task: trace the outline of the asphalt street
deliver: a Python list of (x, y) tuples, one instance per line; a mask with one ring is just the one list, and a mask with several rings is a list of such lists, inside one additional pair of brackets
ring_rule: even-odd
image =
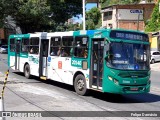
[[(53, 117), (46, 117), (42, 118), (36, 117), (29, 117), (31, 118), (21, 116), (7, 117), (6, 120), (22, 120), (20, 119), (29, 120), (56, 120), (63, 119), (68, 120), (72, 119), (72, 120), (76, 119), (83, 120), (83, 119), (108, 120), (108, 119), (115, 120), (119, 119), (132, 120), (138, 119), (143, 120), (157, 120), (160, 118), (154, 117), (115, 117), (88, 117), (90, 118), (82, 117), (68, 117), (62, 116), (57, 113), (49, 112), (52, 111), (109, 111), (110, 114), (117, 115), (112, 111), (133, 111), (134, 113), (138, 111), (160, 111), (160, 71), (159, 66), (160, 68), (160, 63), (156, 63), (151, 66), (151, 89), (150, 93), (144, 94), (136, 94), (119, 96), (110, 94), (106, 94), (98, 92), (93, 91), (87, 96), (80, 96), (76, 94), (72, 86), (52, 81), (51, 80), (47, 81), (42, 81), (35, 77), (31, 79), (26, 79), (22, 73), (10, 71), (7, 84), (5, 89), (4, 96), (4, 105), (5, 111), (47, 111), (48, 116), (55, 116)], [(2, 84), (5, 77), (5, 72), (7, 69), (7, 54), (0, 54), (0, 62), (1, 88), (2, 90)]]

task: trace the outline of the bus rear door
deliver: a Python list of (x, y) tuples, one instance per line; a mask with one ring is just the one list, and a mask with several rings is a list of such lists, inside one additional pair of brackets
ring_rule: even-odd
[(16, 47), (15, 45), (15, 70), (19, 70), (20, 68), (20, 59), (21, 45), (21, 38), (16, 38), (15, 43)]
[(40, 49), (39, 62), (39, 77), (42, 79), (46, 79), (47, 75), (47, 64), (48, 60), (47, 62), (48, 57), (49, 39), (41, 39), (40, 45)]
[(102, 89), (102, 83), (103, 77), (102, 79), (103, 74), (102, 76), (103, 70), (103, 55), (104, 43), (104, 39), (100, 38), (94, 38), (96, 39), (92, 39), (92, 48), (91, 53), (92, 51), (91, 56), (91, 76), (89, 77), (91, 77), (90, 81), (91, 79), (90, 86), (93, 88), (98, 89)]

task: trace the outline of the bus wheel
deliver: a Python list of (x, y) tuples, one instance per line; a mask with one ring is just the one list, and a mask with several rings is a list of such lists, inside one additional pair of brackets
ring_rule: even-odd
[(24, 74), (27, 79), (31, 78), (30, 72), (30, 68), (29, 64), (26, 64), (24, 70)]
[(82, 74), (78, 74), (80, 75), (77, 75), (74, 81), (74, 87), (77, 94), (82, 95), (86, 95), (88, 91), (86, 86), (86, 82), (85, 78)]

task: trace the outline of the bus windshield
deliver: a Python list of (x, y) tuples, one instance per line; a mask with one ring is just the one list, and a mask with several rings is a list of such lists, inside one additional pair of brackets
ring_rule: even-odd
[(107, 63), (108, 67), (109, 67), (117, 69), (134, 70), (148, 70), (149, 68), (149, 45), (143, 44), (138, 44), (119, 42), (112, 42), (110, 46), (109, 57), (107, 60)]

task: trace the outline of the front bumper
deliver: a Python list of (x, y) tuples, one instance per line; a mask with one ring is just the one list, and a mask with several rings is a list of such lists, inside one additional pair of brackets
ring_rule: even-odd
[(103, 90), (103, 92), (113, 93), (118, 94), (131, 94), (142, 93), (146, 93), (150, 92), (150, 82), (149, 80), (148, 84), (144, 85), (140, 86), (142, 85), (132, 86), (128, 86), (118, 85), (114, 84), (114, 86), (112, 83), (112, 87), (111, 87), (107, 86), (109, 87), (106, 86)]

